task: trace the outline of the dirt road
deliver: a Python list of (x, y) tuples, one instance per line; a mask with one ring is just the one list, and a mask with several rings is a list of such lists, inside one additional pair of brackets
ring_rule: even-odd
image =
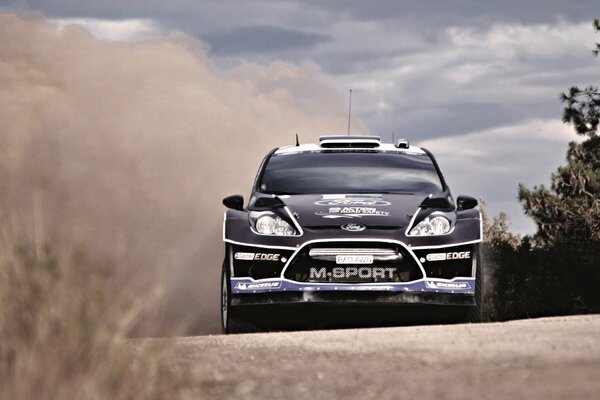
[(199, 391), (209, 398), (324, 399), (430, 399), (600, 399), (600, 315), (552, 318), (472, 325), (446, 325), (367, 329), (248, 334), (244, 335), (192, 337), (175, 339), (175, 363), (189, 370), (201, 381)]

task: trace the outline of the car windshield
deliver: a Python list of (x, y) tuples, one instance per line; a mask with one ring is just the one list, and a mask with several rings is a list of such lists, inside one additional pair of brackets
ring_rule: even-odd
[(258, 183), (258, 188), (261, 192), (271, 194), (326, 194), (369, 193), (410, 193), (427, 194), (440, 192), (442, 188), (441, 180), (431, 159), (427, 154), (411, 154), (392, 152), (327, 151), (323, 152), (310, 152), (283, 154), (275, 154), (270, 158)]

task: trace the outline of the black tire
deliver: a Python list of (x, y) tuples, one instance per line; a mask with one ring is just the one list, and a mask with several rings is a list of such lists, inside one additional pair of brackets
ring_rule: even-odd
[(227, 256), (225, 256), (222, 269), (221, 280), (221, 323), (222, 333), (226, 334), (239, 333), (250, 333), (256, 331), (256, 327), (251, 323), (232, 316), (231, 301), (231, 295), (230, 290), (231, 286), (230, 282), (229, 261)]
[(476, 305), (467, 307), (463, 322), (468, 323), (480, 323), (483, 319), (484, 290), (484, 270), (478, 247), (474, 254), (474, 259), (476, 271), (475, 274), (476, 279), (475, 284), (475, 299)]

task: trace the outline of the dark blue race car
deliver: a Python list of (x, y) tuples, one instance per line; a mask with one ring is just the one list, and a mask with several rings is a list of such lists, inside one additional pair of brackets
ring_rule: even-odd
[(465, 322), (481, 321), (483, 297), (483, 273), (478, 246), (482, 239), (482, 222), (475, 198), (460, 196), (454, 199), (432, 154), (403, 140), (393, 144), (384, 144), (376, 136), (325, 136), (316, 144), (290, 146), (272, 150), (262, 162), (247, 207), (241, 195), (228, 196), (222, 203), (229, 208), (225, 215), (223, 235), (226, 249), (222, 272), (222, 328), (225, 333), (250, 331), (253, 326), (245, 310), (294, 304), (329, 305), (341, 304), (380, 305), (424, 304), (450, 307)]

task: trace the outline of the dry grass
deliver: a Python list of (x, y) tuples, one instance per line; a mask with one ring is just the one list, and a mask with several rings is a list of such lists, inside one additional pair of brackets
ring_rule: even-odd
[(148, 297), (148, 284), (136, 279), (136, 274), (118, 269), (123, 267), (101, 257), (92, 258), (77, 250), (56, 245), (41, 245), (26, 241), (18, 243), (14, 240), (16, 235), (8, 230), (5, 222), (0, 243), (0, 399), (24, 399), (174, 399), (183, 397), (187, 386), (186, 377), (169, 366), (165, 350), (159, 348), (136, 355), (123, 338), (143, 310), (141, 306)]

